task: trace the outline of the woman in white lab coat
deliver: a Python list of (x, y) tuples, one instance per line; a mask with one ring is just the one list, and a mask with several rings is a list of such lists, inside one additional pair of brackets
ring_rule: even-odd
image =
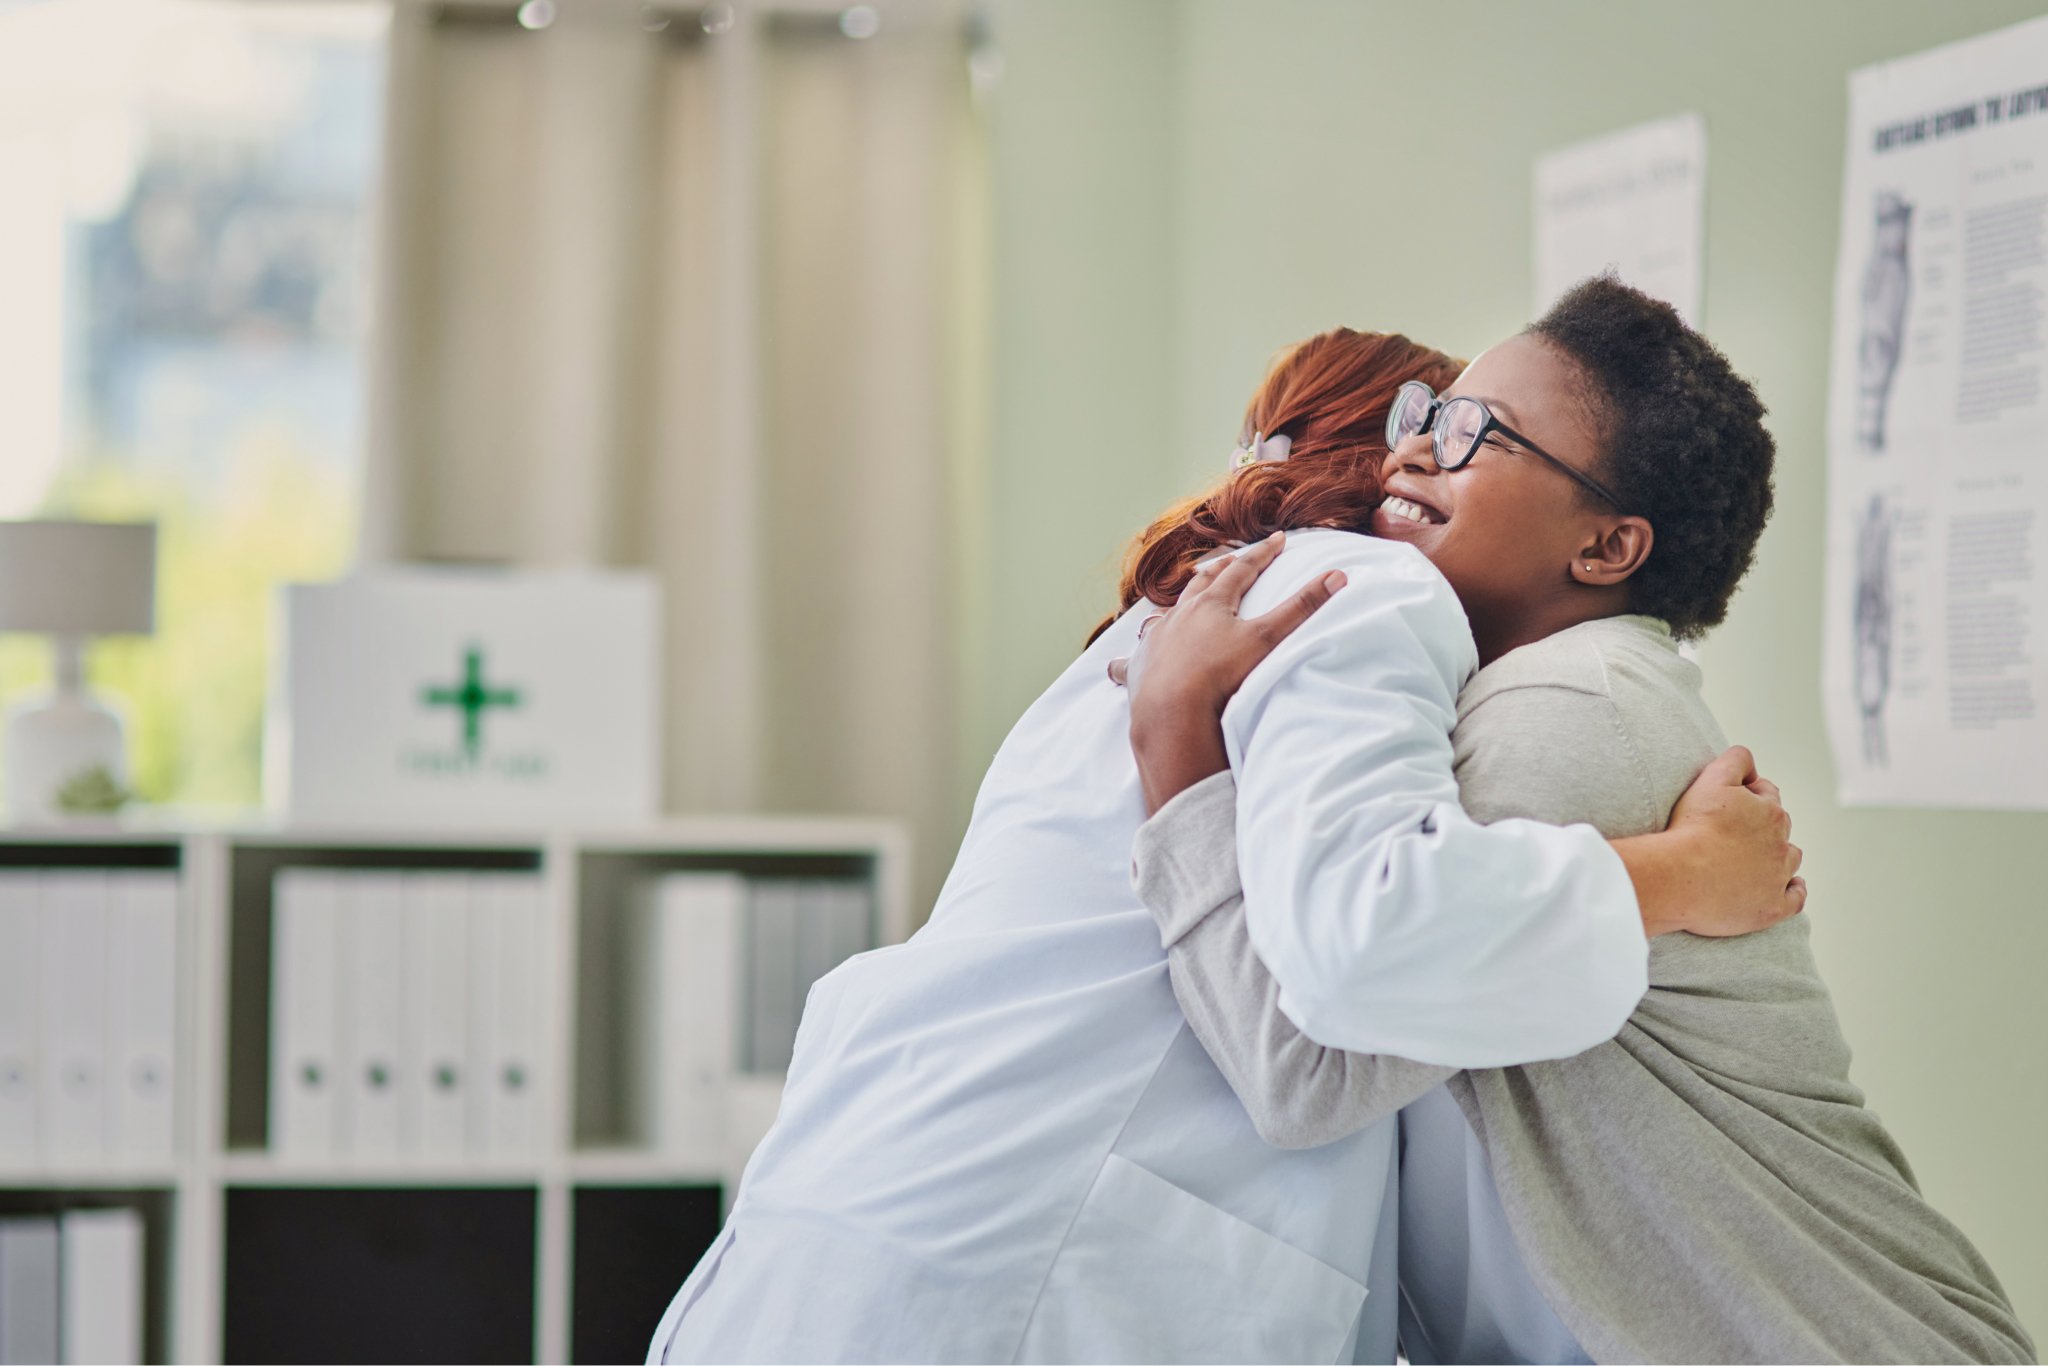
[[(1393, 1359), (1392, 1125), (1307, 1152), (1265, 1145), (1175, 1005), (1158, 928), (1130, 886), (1131, 841), (1148, 810), (1130, 747), (1127, 695), (1109, 676), (1155, 610), (1141, 603), (1106, 628), (1020, 719), (989, 769), (959, 854), (928, 925), (905, 944), (859, 956), (818, 983), (806, 1005), (780, 1115), (748, 1166), (724, 1230), (671, 1304), (651, 1343), (650, 1360), (1147, 1360), (1310, 1361)], [(1223, 719), (1244, 818), (1239, 838), (1286, 887), (1268, 936), (1309, 969), (1293, 975), (1288, 1013), (1353, 1047), (1466, 1068), (1572, 1055), (1615, 1034), (1646, 988), (1646, 924), (1686, 912), (1757, 924), (1796, 910), (1795, 863), (1775, 801), (1747, 790), (1741, 764), (1717, 766), (1681, 803), (1669, 834), (1610, 845), (1589, 828), (1472, 823), (1458, 807), (1449, 740), (1457, 692), (1478, 661), (1464, 613), (1441, 575), (1408, 545), (1357, 533), (1376, 504), (1386, 413), (1402, 381), (1449, 385), (1455, 363), (1406, 339), (1333, 331), (1283, 357), (1251, 403), (1236, 473), (1207, 499), (1173, 514), (1187, 524), (1167, 596), (1185, 585), (1205, 547), (1303, 527), (1288, 542), (1262, 542), (1218, 582), (1225, 592), (1271, 563), (1242, 601), (1288, 635), (1239, 687)]]

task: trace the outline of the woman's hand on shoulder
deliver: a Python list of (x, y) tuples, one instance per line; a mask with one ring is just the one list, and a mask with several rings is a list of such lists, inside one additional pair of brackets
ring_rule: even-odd
[(1244, 618), (1239, 611), (1246, 592), (1285, 547), (1285, 532), (1279, 532), (1235, 555), (1220, 555), (1198, 570), (1173, 607), (1156, 611), (1140, 625), (1139, 642), (1131, 657), (1112, 660), (1110, 677), (1131, 690), (1132, 744), (1144, 786), (1148, 811), (1154, 811), (1189, 786), (1227, 767), (1221, 722), (1224, 707), (1255, 667), (1345, 584), (1341, 571), (1324, 573), (1262, 617)]
[(1803, 911), (1807, 897), (1806, 882), (1797, 876), (1804, 854), (1791, 840), (1791, 821), (1776, 785), (1758, 774), (1751, 751), (1736, 745), (1710, 763), (1675, 805), (1666, 833), (1614, 842), (1636, 882), (1646, 930), (1651, 937), (1678, 929), (1706, 937), (1732, 937), (1768, 928)]

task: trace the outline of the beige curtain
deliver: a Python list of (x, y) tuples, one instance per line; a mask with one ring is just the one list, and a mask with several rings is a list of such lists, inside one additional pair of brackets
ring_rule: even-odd
[(961, 296), (979, 275), (971, 211), (978, 153), (961, 11), (951, 3), (880, 5), (880, 33), (860, 41), (841, 32), (837, 12), (741, 6), (709, 25), (678, 11), (656, 32), (641, 4), (576, 0), (545, 31), (525, 31), (502, 6), (402, 7), (393, 33), (386, 210), (364, 559), (650, 566), (663, 580), (667, 605), (666, 795), (672, 811), (854, 812), (906, 819), (916, 842), (920, 915), (949, 863), (965, 815), (954, 787), (960, 560), (953, 495), (974, 454), (963, 447), (977, 346)]

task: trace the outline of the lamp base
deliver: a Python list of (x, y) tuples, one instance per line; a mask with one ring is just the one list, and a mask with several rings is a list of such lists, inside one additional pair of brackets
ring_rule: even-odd
[[(7, 710), (4, 740), (4, 779), (9, 818), (16, 823), (48, 823), (107, 814), (127, 789), (128, 775), (122, 720), (116, 712), (81, 691), (61, 691), (19, 703)], [(59, 797), (69, 789), (75, 801), (81, 792), (108, 794), (99, 801), (69, 806)]]

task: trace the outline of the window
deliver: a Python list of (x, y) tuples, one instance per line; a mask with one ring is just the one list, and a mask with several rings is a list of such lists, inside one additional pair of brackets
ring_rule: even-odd
[[(249, 805), (260, 797), (260, 743), (273, 587), (283, 581), (334, 578), (352, 559), (358, 512), (370, 208), (378, 161), (387, 9), (379, 3), (278, 4), (260, 0), (0, 0), (0, 343), (0, 517), (153, 518), (160, 524), (157, 634), (97, 643), (87, 665), (94, 688), (127, 710), (133, 787), (149, 803)], [(40, 638), (0, 637), (0, 693), (10, 697), (48, 678), (48, 644)]]

